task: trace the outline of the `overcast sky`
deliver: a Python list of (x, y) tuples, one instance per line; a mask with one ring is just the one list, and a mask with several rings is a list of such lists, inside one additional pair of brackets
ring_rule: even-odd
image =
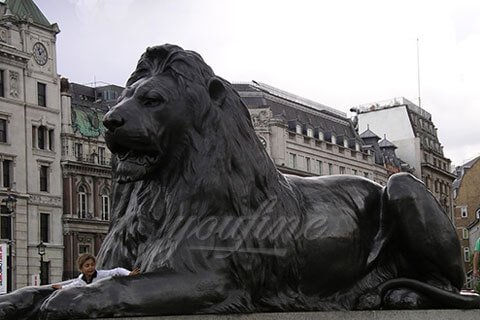
[(480, 154), (480, 0), (396, 0), (332, 0), (328, 1), (284, 0), (34, 0), (51, 23), (57, 22), (61, 31), (57, 38), (58, 73), (76, 83), (91, 83), (95, 80), (123, 86), (141, 54), (149, 46), (166, 43), (172, 43), (200, 53), (216, 74), (232, 82), (256, 80), (346, 112), (353, 106), (400, 96), (418, 103), (417, 68), (417, 37), (420, 44), (420, 70), (422, 107), (432, 114), (446, 156), (458, 165)]

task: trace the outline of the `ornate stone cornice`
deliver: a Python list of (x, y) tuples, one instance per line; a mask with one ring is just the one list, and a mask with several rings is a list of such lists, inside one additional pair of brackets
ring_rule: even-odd
[(30, 194), (30, 196), (28, 200), (28, 204), (35, 205), (39, 205), (62, 208), (62, 198), (59, 196), (40, 195), (38, 194)]
[(10, 45), (4, 43), (0, 43), (0, 59), (6, 62), (11, 63), (13, 63), (12, 62), (18, 66), (24, 67), (28, 62), (30, 59), (30, 54), (27, 54), (18, 50), (14, 47)]

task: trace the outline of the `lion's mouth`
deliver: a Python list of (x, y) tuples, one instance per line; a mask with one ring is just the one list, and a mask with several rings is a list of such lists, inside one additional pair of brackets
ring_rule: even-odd
[(160, 153), (155, 151), (147, 151), (147, 152), (135, 150), (119, 150), (115, 153), (118, 160), (115, 171), (118, 182), (123, 183), (136, 181), (144, 179), (153, 171), (160, 161)]
[(141, 153), (137, 151), (133, 150), (129, 150), (129, 151), (117, 153), (117, 158), (118, 156), (119, 161), (126, 161), (139, 165), (146, 165), (151, 166), (156, 164), (160, 160), (160, 156), (158, 152), (155, 152)]

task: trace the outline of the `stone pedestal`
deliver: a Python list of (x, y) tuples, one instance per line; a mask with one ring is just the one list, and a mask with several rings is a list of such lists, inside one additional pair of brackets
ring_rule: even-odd
[(480, 319), (480, 309), (478, 310), (402, 310), (380, 311), (342, 311), (320, 312), (275, 313), (236, 314), (226, 315), (204, 315), (182, 316), (164, 316), (142, 317), (108, 318), (108, 320), (476, 320)]

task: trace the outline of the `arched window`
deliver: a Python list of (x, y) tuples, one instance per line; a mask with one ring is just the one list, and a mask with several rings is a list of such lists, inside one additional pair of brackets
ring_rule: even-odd
[(83, 185), (78, 188), (78, 202), (79, 214), (79, 218), (83, 218), (83, 219), (87, 218), (88, 206), (88, 196), (86, 190), (86, 189)]

